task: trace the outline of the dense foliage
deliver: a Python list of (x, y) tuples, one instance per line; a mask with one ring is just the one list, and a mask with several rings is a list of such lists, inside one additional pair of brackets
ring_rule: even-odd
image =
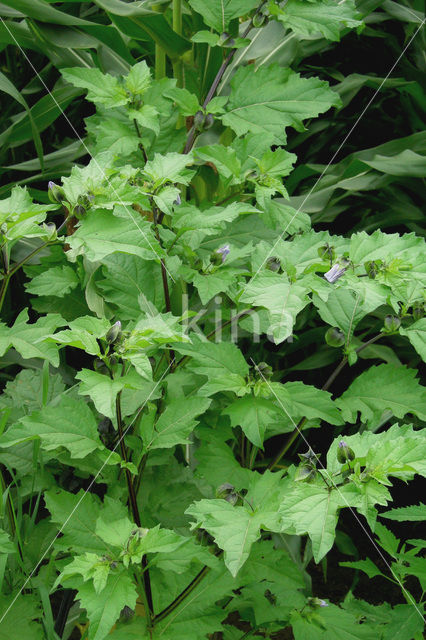
[(420, 2), (307, 0), (196, 0), (165, 2), (1, 0), (0, 17), (2, 115), (0, 335), (0, 460), (2, 499), (0, 511), (0, 640), (85, 639), (239, 640), (246, 637), (311, 639), (418, 640), (422, 639), (426, 570), (420, 528), (426, 509), (416, 488), (419, 477), (426, 475), (426, 398), (417, 373), (425, 354), (425, 251), (421, 225), (426, 156)]

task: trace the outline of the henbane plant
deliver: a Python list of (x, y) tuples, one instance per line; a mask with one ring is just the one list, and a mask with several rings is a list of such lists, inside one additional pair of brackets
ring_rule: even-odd
[[(420, 538), (400, 541), (382, 521), (424, 520), (424, 505), (390, 509), (393, 483), (425, 475), (425, 394), (415, 372), (425, 354), (424, 283), (424, 241), (420, 234), (376, 231), (337, 235), (313, 227), (310, 215), (291, 203), (287, 181), (299, 158), (286, 148), (291, 131), (304, 132), (315, 118), (341, 106), (340, 96), (327, 81), (277, 64), (235, 63), (259, 31), (274, 25), (299, 42), (336, 41), (364, 23), (354, 1), (265, 2), (174, 0), (163, 16), (185, 45), (181, 55), (174, 55), (155, 37), (153, 69), (142, 59), (120, 76), (89, 68), (61, 68), (63, 81), (83, 91), (96, 112), (85, 120), (88, 161), (46, 187), (46, 204), (36, 204), (27, 189), (18, 185), (0, 204), (0, 229), (3, 261), (0, 308), (11, 310), (16, 299), (26, 301), (0, 325), (0, 355), (5, 374), (0, 438), (3, 499), (0, 536), (0, 638), (86, 638), (90, 640), (164, 639), (269, 637), (291, 627), (294, 638), (422, 638), (425, 572)], [(343, 602), (334, 602), (312, 583), (312, 565), (325, 565), (334, 545), (356, 558), (341, 564), (397, 586), (402, 602), (374, 606), (349, 592)], [(364, 536), (378, 560), (357, 557), (357, 539)], [(347, 516), (353, 524), (350, 537), (338, 523)], [(105, 11), (117, 11), (116, 2), (103, 0)], [(297, 371), (313, 371), (316, 377), (300, 379)], [(403, 622), (407, 635), (394, 636)]]

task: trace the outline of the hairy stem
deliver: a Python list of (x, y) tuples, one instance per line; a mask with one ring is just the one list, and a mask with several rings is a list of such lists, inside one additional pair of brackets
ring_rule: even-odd
[[(126, 467), (125, 471), (130, 503), (134, 520), (138, 527), (141, 527), (141, 520), (136, 497), (135, 489), (133, 483), (133, 479), (130, 470)], [(121, 392), (119, 392), (116, 399), (116, 414), (117, 428), (119, 436), (120, 447), (122, 460), (127, 464), (127, 454), (124, 439), (122, 416), (121, 409)], [(142, 556), (142, 561), (143, 575), (145, 595), (148, 607), (147, 610), (147, 616), (153, 616), (153, 604), (151, 586), (149, 572), (147, 568), (147, 561), (146, 556)]]

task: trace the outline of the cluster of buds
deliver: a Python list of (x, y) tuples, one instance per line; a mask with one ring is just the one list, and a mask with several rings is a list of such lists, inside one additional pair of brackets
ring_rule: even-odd
[(214, 122), (214, 116), (210, 113), (206, 113), (200, 110), (195, 113), (193, 122), (194, 124), (194, 128), (199, 132), (205, 131), (209, 129), (213, 126)]

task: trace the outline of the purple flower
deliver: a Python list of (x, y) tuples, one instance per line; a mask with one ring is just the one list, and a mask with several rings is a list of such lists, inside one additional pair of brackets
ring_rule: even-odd
[(346, 271), (346, 267), (342, 267), (338, 262), (331, 267), (331, 269), (324, 274), (325, 279), (329, 282), (332, 283), (336, 282), (345, 272)]
[(319, 606), (322, 607), (327, 607), (328, 605), (329, 604), (324, 601), (326, 600), (320, 599), (319, 600)]
[(229, 244), (225, 244), (224, 246), (217, 249), (215, 253), (221, 255), (222, 259), (222, 263), (224, 263), (228, 254), (230, 253), (230, 246)]
[(56, 185), (53, 181), (49, 181), (48, 184), (48, 189), (53, 189), (59, 185)]
[(346, 448), (347, 446), (346, 442), (344, 440), (340, 440), (338, 444), (339, 448)]

